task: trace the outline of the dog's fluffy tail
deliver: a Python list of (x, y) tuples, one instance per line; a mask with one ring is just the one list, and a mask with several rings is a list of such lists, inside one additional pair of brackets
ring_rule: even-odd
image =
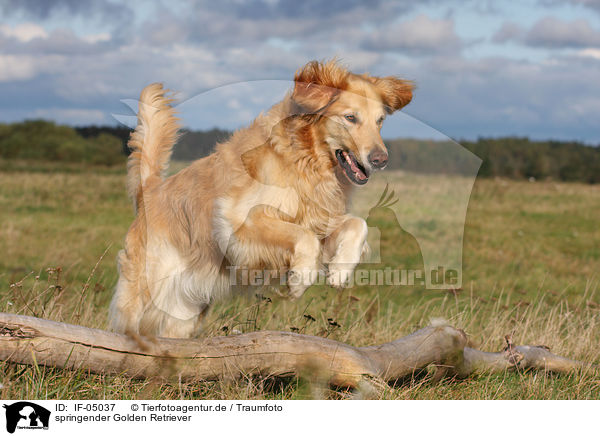
[(173, 147), (178, 138), (179, 120), (175, 115), (175, 109), (170, 105), (174, 100), (168, 96), (168, 90), (163, 89), (162, 83), (153, 83), (142, 90), (139, 103), (138, 123), (129, 140), (128, 145), (131, 151), (128, 161), (127, 192), (134, 204), (136, 211), (139, 209), (142, 198), (143, 189), (154, 180), (161, 180), (168, 166)]

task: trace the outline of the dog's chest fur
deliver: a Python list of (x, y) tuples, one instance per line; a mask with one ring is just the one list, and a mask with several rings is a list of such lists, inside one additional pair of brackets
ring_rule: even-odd
[[(342, 218), (346, 214), (347, 202), (350, 193), (348, 187), (342, 185), (331, 168), (331, 162), (327, 153), (314, 147), (306, 148), (297, 143), (283, 143), (276, 136), (270, 142), (246, 155), (243, 160), (249, 175), (257, 182), (259, 194), (253, 194), (254, 199), (275, 207), (285, 215), (284, 219), (311, 230), (321, 239), (325, 237), (338, 227)], [(260, 155), (260, 159), (253, 158)]]

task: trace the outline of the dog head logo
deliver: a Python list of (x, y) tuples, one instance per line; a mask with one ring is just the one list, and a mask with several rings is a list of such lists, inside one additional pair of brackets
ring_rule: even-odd
[(6, 416), (6, 428), (9, 433), (14, 433), (17, 428), (22, 429), (48, 429), (50, 416), (51, 412), (43, 407), (31, 402), (21, 401), (23, 402), (17, 402), (10, 405), (4, 405)]
[[(378, 228), (381, 240), (394, 240), (393, 246), (380, 246), (380, 260), (381, 264), (393, 267), (400, 267), (404, 269), (411, 269), (417, 271), (424, 271), (424, 262), (420, 246), (416, 238), (409, 232), (403, 228), (397, 214), (393, 208), (399, 201), (394, 190), (389, 191), (389, 184), (386, 184), (385, 188), (378, 202), (370, 209), (366, 218), (367, 225), (371, 228)], [(399, 256), (403, 263), (400, 266), (396, 260)]]

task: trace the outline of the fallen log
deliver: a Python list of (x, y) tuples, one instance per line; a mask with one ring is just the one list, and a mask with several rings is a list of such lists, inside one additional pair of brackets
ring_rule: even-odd
[(509, 341), (506, 349), (497, 353), (489, 353), (466, 347), (467, 337), (463, 331), (448, 325), (436, 325), (421, 329), (407, 336), (385, 344), (365, 347), (354, 347), (331, 339), (278, 331), (260, 331), (243, 334), (195, 339), (146, 338), (128, 336), (111, 332), (20, 315), (0, 313), (0, 360), (22, 364), (48, 366), (66, 369), (86, 370), (94, 373), (119, 374), (135, 378), (156, 378), (169, 380), (175, 377), (184, 381), (213, 380), (235, 378), (245, 375), (277, 377), (301, 374), (308, 369), (317, 370), (331, 385), (343, 387), (357, 387), (364, 378), (375, 378), (390, 382), (415, 375), (431, 365), (437, 367), (437, 377), (448, 376), (465, 377), (475, 372), (498, 372), (513, 369), (531, 369), (559, 372), (569, 372), (589, 365), (552, 354), (545, 346), (515, 346)]

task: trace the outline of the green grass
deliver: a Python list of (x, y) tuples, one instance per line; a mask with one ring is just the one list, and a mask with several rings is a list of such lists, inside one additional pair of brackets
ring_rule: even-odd
[[(600, 248), (600, 186), (551, 182), (535, 183), (500, 180), (477, 180), (467, 212), (464, 240), (462, 288), (453, 292), (389, 286), (357, 287), (340, 292), (324, 287), (313, 286), (300, 300), (293, 302), (266, 292), (267, 299), (249, 295), (222, 302), (213, 307), (206, 324), (205, 335), (220, 335), (264, 329), (290, 330), (333, 338), (359, 346), (385, 342), (406, 335), (440, 317), (465, 330), (474, 344), (484, 350), (501, 350), (504, 335), (512, 333), (515, 343), (546, 344), (555, 352), (575, 359), (600, 363)], [(117, 277), (115, 258), (134, 215), (125, 194), (123, 170), (78, 168), (25, 171), (25, 166), (0, 173), (0, 287), (0, 310), (102, 328), (107, 327), (107, 309)], [(600, 399), (600, 383), (597, 374), (574, 374), (565, 376), (513, 373), (475, 377), (462, 381), (429, 382), (428, 378), (393, 387), (377, 383), (371, 392), (332, 391), (316, 385), (309, 375), (282, 382), (253, 378), (225, 382), (177, 383), (160, 384), (152, 380), (132, 380), (122, 377), (0, 363), (0, 398), (61, 399), (117, 399), (348, 398), (354, 395), (390, 399)], [(387, 177), (400, 181), (399, 204), (407, 224), (435, 236), (441, 247), (454, 242), (455, 215), (442, 182), (434, 177), (388, 172)], [(384, 216), (372, 217), (382, 230), (381, 248), (386, 265), (405, 265), (410, 255), (398, 242), (399, 230)], [(378, 199), (385, 182), (377, 177), (357, 193), (356, 209), (363, 213)], [(432, 197), (447, 203), (448, 214), (438, 217), (440, 206), (425, 200)], [(417, 207), (406, 202), (406, 198), (421, 198)], [(340, 326), (329, 324), (330, 317)]]

